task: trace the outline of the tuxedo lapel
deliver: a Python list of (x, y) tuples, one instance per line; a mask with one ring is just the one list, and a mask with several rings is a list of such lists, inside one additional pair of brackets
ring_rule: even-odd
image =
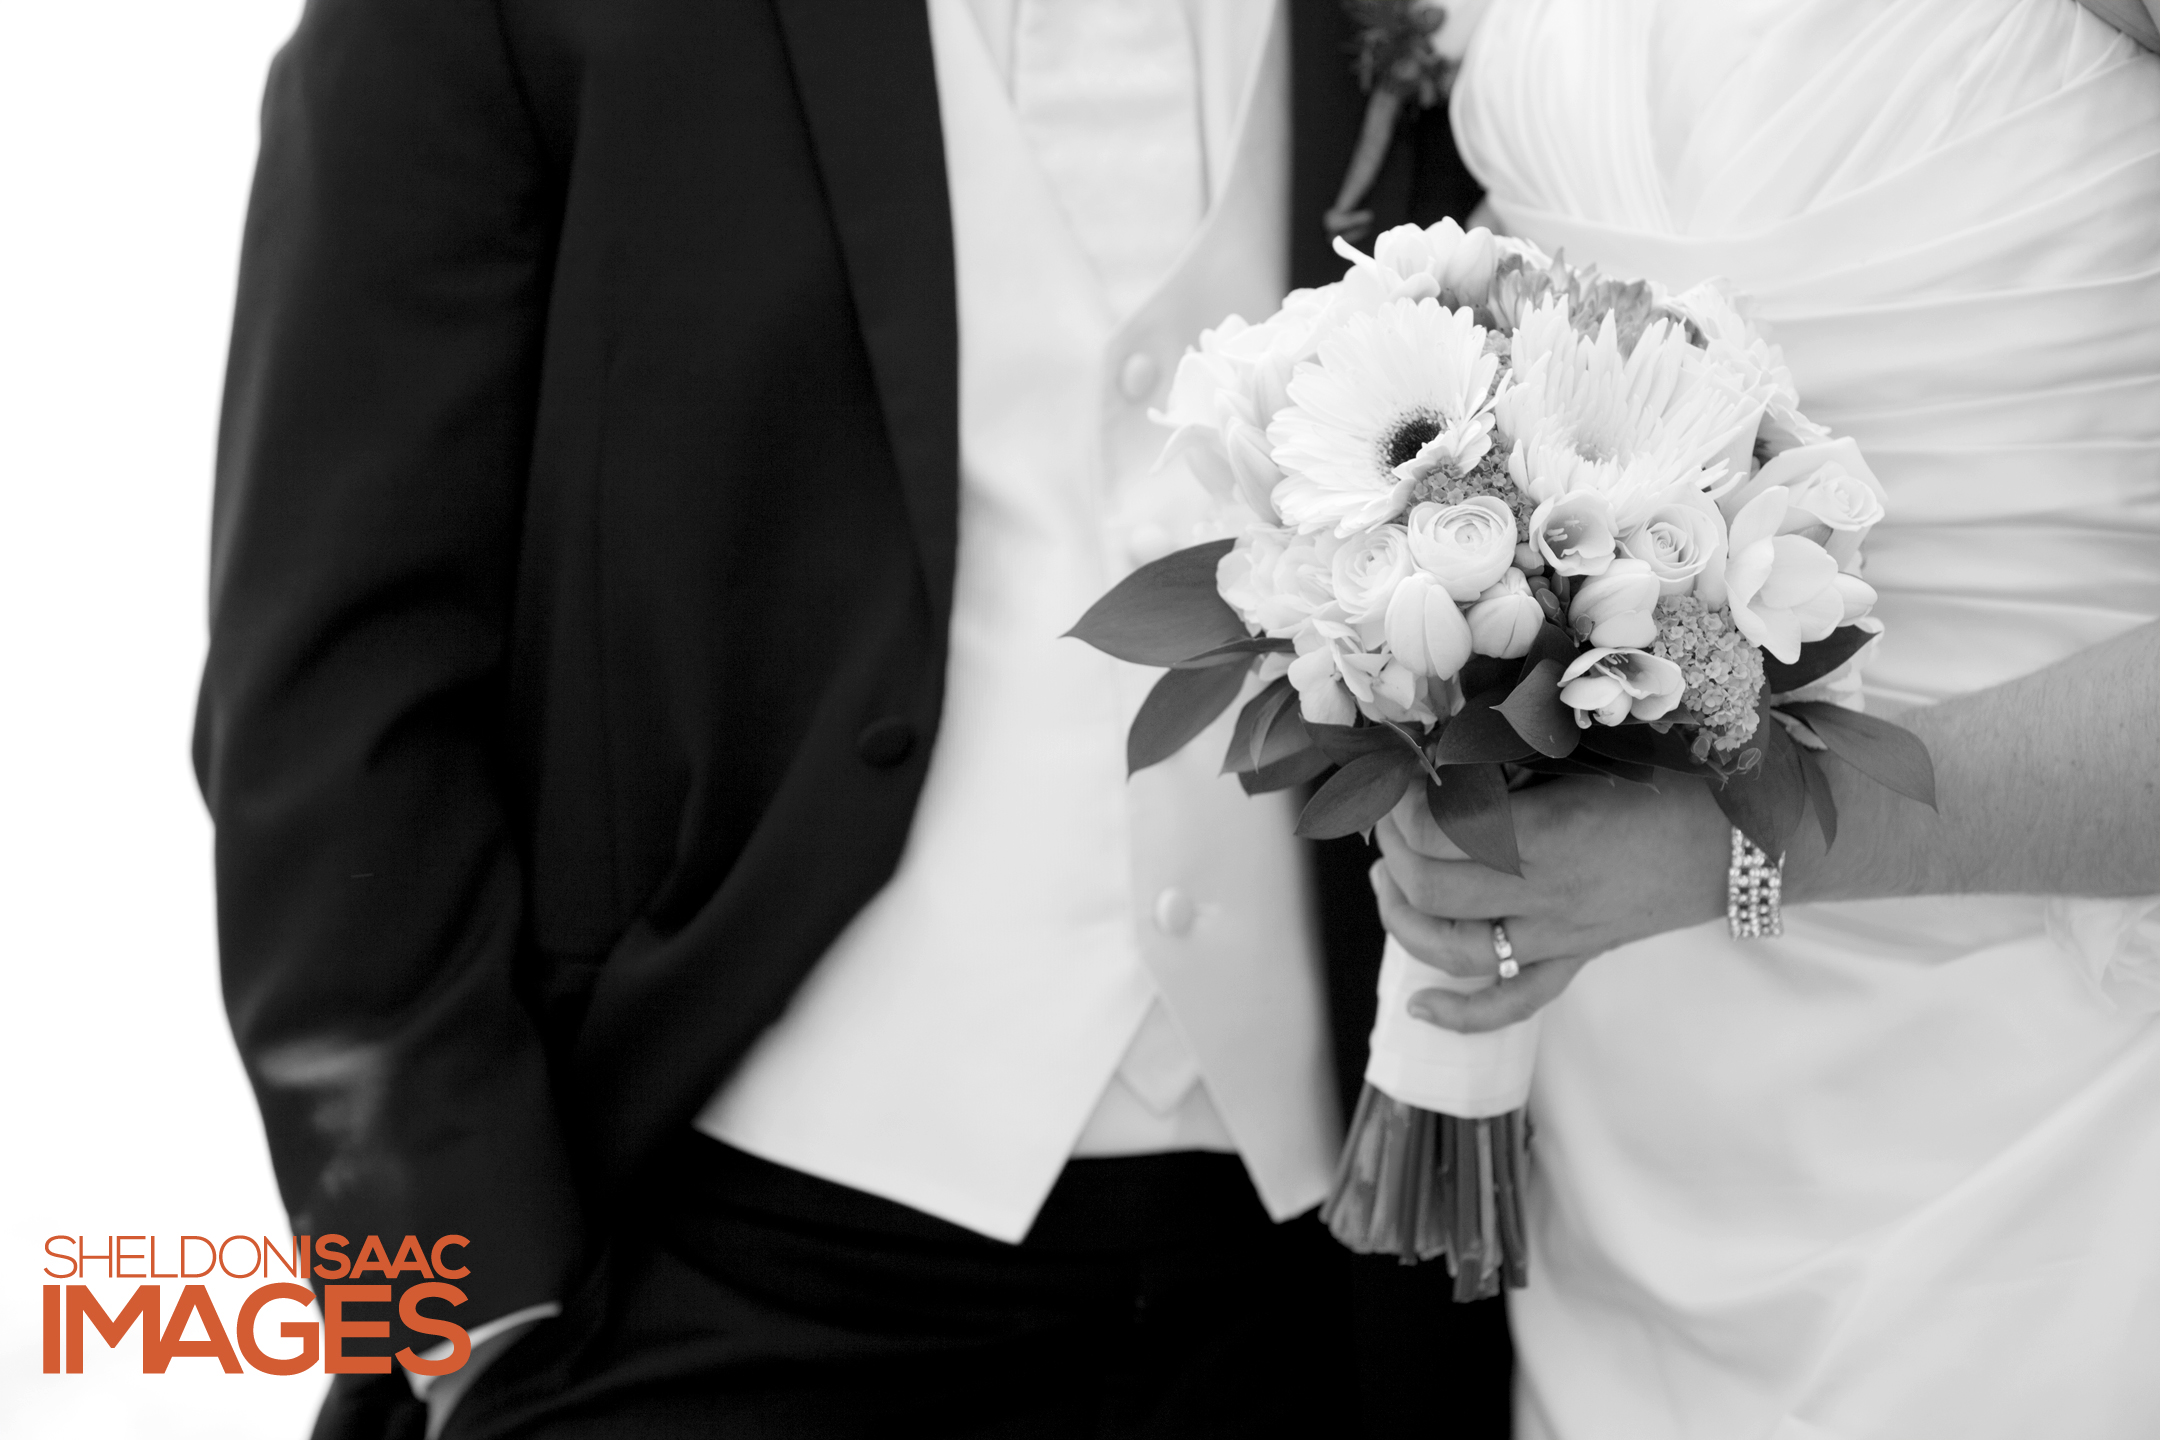
[(949, 621), (957, 535), (958, 463), (958, 341), (952, 241), (941, 126), (926, 9), (919, 3), (840, 4), (832, 0), (774, 0), (794, 79), (803, 106), (897, 465), (939, 632)]

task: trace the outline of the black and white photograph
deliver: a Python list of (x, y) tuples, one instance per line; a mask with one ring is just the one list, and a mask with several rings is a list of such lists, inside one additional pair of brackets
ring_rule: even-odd
[(2160, 0), (0, 0), (0, 445), (5, 865), (8, 1305), (0, 1306), (0, 1434), (54, 1440), (2141, 1440), (2160, 1436)]

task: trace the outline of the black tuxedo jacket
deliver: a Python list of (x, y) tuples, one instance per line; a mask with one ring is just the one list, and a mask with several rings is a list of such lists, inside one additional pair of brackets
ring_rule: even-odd
[[(313, 0), (270, 74), (217, 460), (211, 646), (197, 723), (197, 770), (216, 823), (224, 992), (298, 1232), (470, 1237), (467, 1315), (479, 1319), (564, 1293), (597, 1210), (705, 1100), (899, 858), (938, 725), (955, 552), (958, 428), (953, 256), (927, 20), (919, 0)], [(1321, 226), (1363, 114), (1335, 0), (1295, 0), (1293, 236), (1299, 284), (1339, 274)], [(1324, 865), (1344, 1074), (1360, 1069), (1380, 940), (1355, 844)], [(1436, 111), (1401, 136), (1374, 198), (1383, 222), (1466, 214), (1476, 195)]]

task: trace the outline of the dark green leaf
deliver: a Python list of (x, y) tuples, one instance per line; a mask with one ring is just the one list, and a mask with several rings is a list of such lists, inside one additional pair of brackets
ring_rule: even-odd
[(1712, 783), (1712, 794), (1732, 824), (1773, 857), (1782, 857), (1804, 813), (1807, 795), (1796, 746), (1776, 719), (1763, 711), (1752, 745), (1761, 753), (1756, 766), (1730, 774), (1722, 784)]
[(1541, 756), (1534, 756), (1516, 763), (1522, 770), (1545, 776), (1587, 776), (1606, 779), (1613, 778), (1604, 771), (1582, 761), (1579, 756), (1583, 753), (1579, 750), (1565, 758), (1549, 758)]
[(1428, 777), (1425, 790), (1428, 808), (1441, 830), (1471, 858), (1499, 872), (1521, 876), (1521, 866), (1505, 778), (1498, 763), (1442, 766), (1438, 785)]
[(1610, 758), (1594, 752), (1585, 744), (1572, 753), (1569, 759), (1606, 778), (1636, 784), (1653, 785), (1659, 773), (1657, 769), (1649, 765)]
[(1235, 724), (1220, 773), (1246, 773), (1258, 766), (1258, 740), (1266, 725), (1295, 695), (1286, 677), (1278, 679), (1258, 692), (1242, 709)]
[(1302, 812), (1295, 833), (1305, 839), (1328, 839), (1368, 831), (1387, 814), (1423, 772), (1416, 753), (1397, 742), (1385, 750), (1363, 755), (1348, 762), (1323, 784)]
[(1570, 755), (1579, 742), (1580, 733), (1571, 709), (1559, 700), (1559, 679), (1563, 666), (1551, 657), (1538, 660), (1510, 695), (1495, 708), (1506, 717), (1521, 738), (1540, 754), (1555, 758)]
[(1677, 728), (1659, 732), (1647, 724), (1627, 723), (1616, 726), (1593, 725), (1579, 733), (1581, 747), (1609, 760), (1640, 766), (1651, 766), (1688, 775), (1703, 775), (1707, 768), (1693, 758), (1687, 736)]
[(1767, 693), (1783, 694), (1800, 688), (1834, 671), (1874, 637), (1874, 633), (1852, 624), (1835, 630), (1824, 639), (1803, 644), (1798, 657), (1792, 665), (1783, 664), (1765, 651), (1763, 656)]
[(1234, 700), (1244, 685), (1246, 670), (1240, 666), (1222, 666), (1196, 670), (1168, 670), (1152, 688), (1132, 723), (1128, 736), (1128, 773), (1145, 769), (1171, 756), (1203, 731)]
[(1493, 690), (1504, 692), (1520, 678), (1524, 665), (1523, 658), (1507, 659), (1477, 655), (1473, 655), (1458, 674), (1457, 680), (1463, 694), (1473, 700)]
[(1563, 670), (1576, 658), (1583, 648), (1560, 626), (1549, 623), (1541, 627), (1522, 663), (1525, 676), (1541, 661), (1552, 660)]
[(1833, 753), (1889, 789), (1934, 808), (1937, 803), (1933, 762), (1923, 742), (1913, 733), (1881, 719), (1825, 702), (1798, 702), (1779, 707), (1801, 717)]
[(1244, 623), (1216, 591), (1216, 566), (1234, 542), (1221, 540), (1179, 551), (1140, 568), (1095, 602), (1068, 634), (1121, 659), (1148, 665), (1169, 666), (1234, 642), (1251, 638)]
[(1326, 772), (1333, 763), (1316, 747), (1309, 746), (1256, 770), (1240, 775), (1239, 780), (1247, 794), (1267, 793), (1300, 786)]
[(1305, 751), (1319, 752), (1303, 718), (1299, 704), (1293, 692), (1292, 698), (1268, 720), (1255, 736), (1253, 752), (1256, 769), (1264, 769), (1289, 756)]
[(1829, 781), (1817, 753), (1802, 747), (1796, 747), (1808, 796), (1809, 805), (1816, 817), (1823, 837), (1826, 850), (1834, 846), (1837, 826), (1836, 808)]
[(1495, 710), (1489, 695), (1470, 704), (1442, 724), (1436, 758), (1442, 766), (1508, 762), (1521, 759), (1534, 752), (1505, 716)]
[(1413, 753), (1415, 747), (1398, 732), (1381, 725), (1341, 726), (1309, 723), (1305, 726), (1316, 744), (1337, 764), (1345, 764), (1369, 754), (1391, 752)]
[(1264, 636), (1248, 636), (1243, 639), (1232, 641), (1175, 663), (1174, 668), (1203, 668), (1248, 659), (1256, 655), (1293, 652), (1294, 646), (1290, 640)]

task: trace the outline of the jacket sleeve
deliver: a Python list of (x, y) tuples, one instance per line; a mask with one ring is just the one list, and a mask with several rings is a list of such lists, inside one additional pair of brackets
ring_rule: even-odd
[(211, 640), (196, 726), (196, 771), (215, 823), (223, 991), (296, 1233), (399, 1238), (464, 1235), (464, 1324), (561, 1296), (580, 1249), (579, 1211), (536, 1027), (512, 988), (527, 907), (503, 790), (506, 635), (557, 210), (492, 0), (313, 0), (269, 75), (259, 165), (247, 220), (218, 459), (211, 577)]

